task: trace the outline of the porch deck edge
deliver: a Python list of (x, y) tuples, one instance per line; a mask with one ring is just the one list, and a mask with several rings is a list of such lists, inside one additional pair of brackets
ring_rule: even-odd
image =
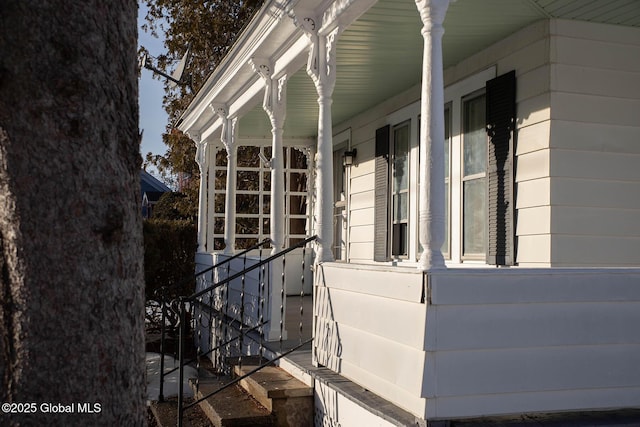
[(426, 421), (417, 418), (417, 417), (344, 377), (324, 367), (314, 367), (311, 361), (312, 357), (311, 351), (295, 352), (285, 358), (280, 362), (280, 367), (294, 376), (298, 375), (309, 376), (314, 381), (318, 381), (342, 395), (349, 400), (373, 414), (396, 426), (426, 426)]

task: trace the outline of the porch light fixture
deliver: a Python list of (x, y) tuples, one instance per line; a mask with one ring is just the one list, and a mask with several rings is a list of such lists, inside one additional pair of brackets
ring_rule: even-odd
[(350, 151), (345, 151), (343, 155), (343, 162), (344, 166), (351, 166), (354, 164), (356, 157), (357, 153), (357, 149), (354, 149)]

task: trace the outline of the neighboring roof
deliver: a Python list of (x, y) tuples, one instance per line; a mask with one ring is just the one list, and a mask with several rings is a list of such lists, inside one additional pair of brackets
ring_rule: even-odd
[(163, 193), (172, 191), (170, 188), (153, 176), (144, 170), (140, 170), (141, 193), (145, 193), (149, 194), (155, 192)]

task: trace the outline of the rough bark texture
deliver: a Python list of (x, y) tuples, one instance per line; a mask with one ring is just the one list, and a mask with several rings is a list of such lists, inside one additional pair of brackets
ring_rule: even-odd
[[(141, 425), (145, 423), (143, 255), (139, 206), (139, 153), (136, 54), (136, 1), (1, 0), (0, 9), (0, 402), (36, 403), (34, 414), (0, 414), (0, 425)], [(80, 403), (88, 403), (95, 414), (80, 414)], [(74, 409), (70, 414), (45, 413), (62, 409)], [(13, 406), (20, 413), (35, 407)]]

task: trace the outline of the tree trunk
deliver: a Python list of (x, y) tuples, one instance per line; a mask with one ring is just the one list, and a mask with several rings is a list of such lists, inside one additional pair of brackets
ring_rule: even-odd
[(0, 9), (0, 403), (11, 402), (17, 405), (3, 405), (0, 420), (1, 425), (145, 425), (143, 254), (140, 207), (136, 45), (136, 1), (1, 0)]

